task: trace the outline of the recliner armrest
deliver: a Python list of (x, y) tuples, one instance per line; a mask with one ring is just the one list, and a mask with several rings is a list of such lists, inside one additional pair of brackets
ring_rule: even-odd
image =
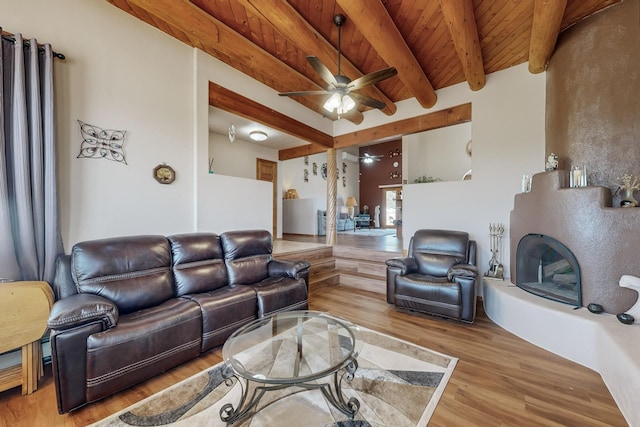
[(282, 276), (295, 278), (299, 278), (301, 273), (308, 271), (310, 267), (310, 263), (306, 261), (291, 261), (275, 260), (271, 260), (268, 265), (268, 272), (269, 276)]
[(387, 266), (390, 267), (399, 269), (401, 275), (404, 275), (418, 271), (418, 266), (417, 262), (415, 258), (407, 257), (395, 257), (397, 258), (392, 258), (385, 261)]
[(59, 331), (74, 328), (86, 324), (101, 321), (106, 329), (112, 328), (116, 326), (119, 316), (118, 308), (113, 302), (103, 297), (92, 294), (77, 294), (61, 299), (53, 304), (48, 321), (48, 328)]
[(454, 281), (456, 277), (474, 278), (475, 279), (478, 275), (478, 269), (476, 266), (469, 264), (456, 264), (449, 269), (447, 273), (447, 277), (449, 281)]

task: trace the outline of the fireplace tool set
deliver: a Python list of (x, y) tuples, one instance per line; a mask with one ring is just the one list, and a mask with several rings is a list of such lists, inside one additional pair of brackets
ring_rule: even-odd
[(489, 224), (490, 250), (492, 254), (492, 258), (489, 262), (489, 269), (485, 276), (500, 279), (504, 279), (504, 270), (503, 266), (498, 259), (498, 253), (501, 247), (502, 239), (505, 229), (504, 224), (497, 223), (499, 224)]

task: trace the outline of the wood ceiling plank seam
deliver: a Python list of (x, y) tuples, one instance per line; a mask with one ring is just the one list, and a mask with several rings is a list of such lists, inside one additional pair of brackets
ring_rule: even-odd
[(400, 31), (410, 47), (416, 46), (416, 44), (422, 44), (425, 40), (429, 40), (430, 36), (432, 35), (438, 19), (439, 15), (437, 8), (437, 2), (429, 1), (425, 6), (417, 11), (415, 22), (405, 31)]
[(502, 50), (498, 52), (498, 54), (493, 57), (493, 63), (490, 69), (493, 72), (517, 65), (526, 62), (528, 58), (528, 44), (529, 36), (525, 33), (524, 33), (512, 38), (511, 42), (504, 46)]
[[(531, 15), (533, 14), (533, 0), (528, 0), (521, 2), (509, 2), (513, 7), (504, 7), (498, 8), (496, 5), (497, 12), (491, 14), (490, 19), (486, 21), (477, 19), (478, 32), (481, 42), (487, 45), (491, 45), (498, 36), (508, 34), (513, 31), (513, 27), (508, 27), (509, 22), (513, 22), (513, 18), (507, 18), (512, 14), (517, 13), (518, 17), (523, 10), (528, 10)], [(526, 7), (530, 5), (530, 9)]]
[(442, 87), (442, 81), (449, 77), (442, 74), (449, 70), (456, 70), (456, 78), (460, 79), (464, 79), (464, 74), (458, 58), (455, 52), (451, 38), (445, 24), (441, 22), (438, 29), (434, 29), (434, 32), (428, 43), (424, 43), (421, 48), (416, 54), (416, 57), (425, 58), (422, 65), (435, 88), (438, 89)]
[(413, 28), (414, 28), (418, 25), (418, 21), (422, 18), (423, 13), (426, 6), (425, 5), (414, 0), (407, 0), (400, 2), (398, 6), (391, 9), (387, 7), (389, 14), (403, 36), (411, 34)]
[[(492, 58), (496, 51), (499, 52), (503, 50), (505, 46), (510, 45), (513, 39), (521, 36), (524, 34), (528, 38), (530, 34), (533, 15), (533, 9), (527, 9), (523, 7), (518, 9), (518, 13), (515, 18), (510, 19), (509, 21), (520, 22), (515, 29), (512, 27), (502, 27), (497, 35), (500, 37), (493, 37), (500, 42), (494, 43), (486, 43), (482, 45), (483, 56), (489, 59), (489, 62), (495, 62)], [(493, 66), (486, 65), (485, 69), (493, 69)], [(530, 6), (534, 6), (532, 2)]]
[[(455, 53), (453, 49), (453, 44), (449, 32), (439, 16), (439, 11), (434, 6), (432, 14), (428, 10), (424, 15), (429, 15), (428, 20), (425, 25), (428, 29), (428, 34), (426, 29), (422, 35), (423, 40), (420, 40), (412, 46), (410, 46), (416, 58), (420, 58), (419, 62), (429, 78), (435, 77), (433, 64), (438, 61), (437, 56), (455, 58)], [(444, 51), (438, 46), (445, 46), (449, 44), (450, 48)], [(432, 3), (437, 5), (437, 2)]]

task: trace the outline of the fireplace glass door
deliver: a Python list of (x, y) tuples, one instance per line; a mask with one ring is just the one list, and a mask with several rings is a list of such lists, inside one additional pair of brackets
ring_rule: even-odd
[(560, 302), (577, 306), (582, 306), (581, 295), (580, 270), (576, 258), (568, 248), (560, 242), (548, 236), (539, 234), (528, 234), (521, 239), (518, 245), (516, 256), (516, 285), (529, 292), (542, 297)]

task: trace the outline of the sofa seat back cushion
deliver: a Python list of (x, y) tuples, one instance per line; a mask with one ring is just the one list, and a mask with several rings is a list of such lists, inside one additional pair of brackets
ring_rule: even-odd
[(261, 281), (268, 277), (268, 265), (272, 258), (273, 243), (271, 234), (267, 231), (263, 230), (245, 230), (241, 231), (234, 231), (222, 233), (220, 237), (222, 243), (229, 281), (230, 286), (254, 284)]
[(462, 311), (462, 296), (460, 284), (448, 282), (445, 278), (428, 277), (416, 274), (408, 274), (410, 275), (396, 277), (396, 287), (395, 302), (396, 306), (432, 314), (437, 314), (457, 319), (460, 319)]
[(122, 315), (157, 305), (175, 296), (173, 276), (171, 269), (172, 260), (169, 242), (164, 236), (128, 236), (83, 242), (75, 245), (72, 250), (72, 275), (79, 293), (90, 293), (102, 296), (114, 302)]
[(252, 286), (256, 291), (258, 307), (258, 317), (264, 317), (279, 312), (297, 310), (308, 310), (308, 294), (306, 284), (303, 279), (296, 279), (288, 277), (270, 277)]
[(200, 351), (204, 352), (214, 347), (222, 345), (233, 332), (245, 324), (257, 318), (256, 292), (250, 286), (243, 286), (227, 287), (229, 286), (215, 290), (186, 296), (194, 301), (200, 306), (202, 315), (202, 347)]
[(167, 237), (171, 245), (173, 260), (173, 272), (177, 295), (181, 296), (214, 290), (225, 286), (229, 283), (219, 236), (213, 233), (190, 233), (171, 236)]
[(425, 275), (436, 276), (446, 276), (449, 269), (454, 265), (467, 262), (467, 258), (469, 242), (468, 234), (463, 232), (448, 231), (442, 230), (417, 230), (412, 239), (412, 252), (409, 254), (416, 259), (420, 273)]
[[(87, 337), (87, 362), (86, 371), (87, 401), (91, 402), (112, 394), (156, 375), (179, 364), (198, 356), (200, 352), (202, 328), (200, 309), (195, 302), (187, 299), (175, 298), (167, 301), (157, 306), (120, 317), (117, 327)], [(79, 365), (77, 369), (85, 369)]]

